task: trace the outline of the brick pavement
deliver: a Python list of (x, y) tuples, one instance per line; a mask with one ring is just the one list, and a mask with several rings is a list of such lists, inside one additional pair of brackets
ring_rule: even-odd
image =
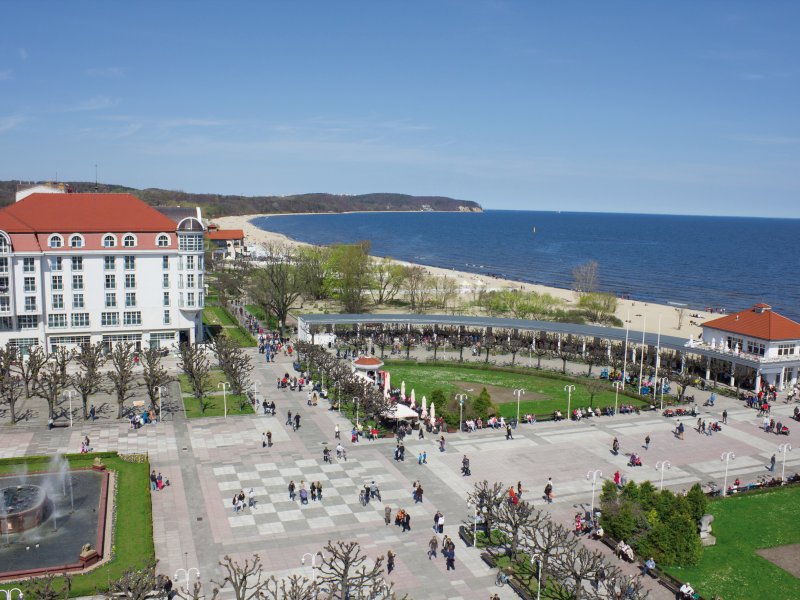
[[(132, 431), (126, 422), (76, 422), (75, 428), (45, 431), (41, 423), (5, 427), (0, 438), (0, 457), (74, 451), (88, 434), (95, 449), (149, 453), (153, 466), (172, 482), (169, 488), (153, 494), (154, 535), (157, 555), (165, 572), (198, 566), (205, 581), (222, 577), (216, 563), (225, 555), (243, 558), (254, 552), (261, 554), (267, 571), (279, 577), (293, 572), (311, 575), (311, 567), (300, 564), (303, 553), (318, 551), (328, 539), (357, 539), (371, 557), (393, 549), (397, 554), (397, 568), (389, 578), (416, 600), (428, 598), (484, 599), (496, 591), (504, 598), (514, 597), (508, 588), (494, 588), (494, 573), (482, 563), (477, 552), (457, 542), (456, 572), (447, 572), (442, 557), (429, 562), (426, 553), (433, 513), (440, 509), (446, 516), (446, 533), (455, 537), (459, 523), (471, 515), (464, 499), (474, 480), (485, 479), (513, 484), (519, 480), (537, 506), (551, 511), (555, 519), (571, 526), (575, 511), (588, 509), (592, 494), (586, 471), (598, 469), (608, 478), (618, 469), (630, 479), (659, 481), (655, 462), (668, 459), (672, 467), (664, 473), (664, 485), (679, 491), (695, 482), (722, 481), (725, 468), (719, 454), (731, 450), (736, 454), (728, 476), (750, 479), (767, 473), (765, 466), (779, 443), (791, 440), (762, 432), (755, 412), (728, 398), (719, 398), (716, 408), (700, 408), (705, 418), (717, 418), (726, 407), (730, 424), (709, 438), (692, 430), (695, 420), (685, 418), (686, 440), (677, 440), (672, 433), (676, 421), (651, 413), (572, 422), (523, 424), (514, 431), (514, 440), (506, 441), (501, 430), (448, 435), (448, 452), (440, 454), (433, 439), (406, 439), (406, 462), (392, 461), (393, 443), (390, 439), (353, 445), (345, 438), (349, 461), (326, 464), (321, 460), (324, 443), (334, 449), (333, 430), (336, 423), (348, 439), (349, 424), (322, 402), (315, 409), (305, 405), (305, 394), (275, 389), (275, 377), (292, 366), (287, 357), (268, 365), (255, 353), (259, 393), (278, 404), (277, 417), (257, 415), (184, 421), (179, 411), (171, 421)], [(383, 525), (383, 503), (374, 502), (364, 508), (357, 503), (357, 487), (375, 479), (393, 512), (402, 506), (412, 514), (412, 531), (404, 534), (396, 527)], [(287, 479), (323, 482), (323, 500), (303, 506), (287, 500)], [(257, 507), (235, 516), (229, 500), (235, 490), (255, 488)], [(548, 476), (553, 476), (556, 498), (552, 505), (543, 505), (540, 495)], [(410, 497), (412, 482), (419, 479), (425, 490), (425, 502), (415, 506)], [(288, 409), (303, 416), (297, 433), (283, 423)], [(627, 467), (627, 455), (633, 450), (643, 455), (644, 467)], [(461, 455), (470, 455), (472, 478), (460, 476)], [(787, 456), (787, 472), (800, 471), (800, 452)], [(268, 429), (273, 433), (274, 448), (261, 449), (261, 434)], [(773, 410), (786, 421), (793, 407), (779, 403)], [(415, 455), (423, 448), (428, 452), (428, 465), (418, 466)], [(611, 439), (620, 439), (620, 456), (610, 454)], [(649, 451), (641, 447), (647, 433), (652, 439)], [(653, 598), (667, 597), (663, 589), (655, 588)]]

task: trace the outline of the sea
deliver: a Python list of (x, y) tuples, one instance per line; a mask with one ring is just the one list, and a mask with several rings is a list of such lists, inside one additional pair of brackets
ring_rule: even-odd
[(370, 240), (372, 254), (421, 264), (568, 289), (573, 285), (572, 269), (592, 259), (599, 264), (599, 289), (620, 296), (695, 309), (712, 309), (733, 312), (763, 301), (788, 317), (800, 320), (800, 219), (488, 210), (481, 213), (420, 212), (383, 212), (270, 216), (257, 218), (252, 222), (261, 229), (280, 233), (299, 241), (323, 245)]

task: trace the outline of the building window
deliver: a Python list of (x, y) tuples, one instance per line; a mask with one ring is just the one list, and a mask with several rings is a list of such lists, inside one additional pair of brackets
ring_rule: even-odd
[(165, 273), (164, 275), (163, 273), (162, 283), (162, 287), (167, 288), (170, 286), (169, 275), (170, 274)]
[(104, 259), (104, 270), (114, 270), (115, 268), (115, 257), (113, 256), (105, 256)]
[(36, 292), (36, 277), (24, 277), (24, 292)]
[(0, 313), (5, 313), (10, 312), (10, 298), (5, 296), (4, 297), (0, 297)]
[(63, 276), (59, 275), (52, 275), (51, 278), (51, 284), (52, 290), (63, 290)]
[(119, 312), (102, 312), (101, 315), (101, 326), (119, 326)]
[(18, 317), (18, 324), (21, 329), (34, 329), (38, 327), (38, 316), (30, 315), (24, 315)]
[(136, 244), (136, 239), (134, 235), (132, 234), (126, 234), (123, 238), (123, 246), (126, 247), (134, 247)]
[(55, 328), (63, 328), (67, 326), (67, 320), (65, 314), (48, 314), (48, 327)]
[(194, 301), (195, 297), (195, 296), (194, 292), (188, 292), (187, 295), (187, 306), (192, 307), (194, 307), (195, 303)]
[(203, 308), (204, 304), (204, 293), (202, 292), (198, 292), (198, 305), (197, 303), (198, 308)]
[(106, 274), (105, 277), (105, 289), (116, 289), (116, 278), (114, 274)]
[(89, 327), (90, 323), (89, 318), (89, 313), (72, 313), (71, 316), (71, 327)]
[(201, 254), (199, 257), (198, 255), (198, 270), (201, 270), (201, 272), (204, 268), (204, 258)]
[(62, 310), (64, 307), (63, 294), (52, 294), (52, 308), (55, 310)]
[(116, 308), (117, 304), (116, 294), (112, 293), (105, 293), (105, 308)]
[(162, 269), (167, 270), (169, 269), (169, 256), (162, 256)]
[[(3, 257), (1, 258), (0, 259), (0, 273), (7, 273), (8, 271), (8, 259), (7, 257)], [(0, 240), (5, 239), (0, 236)]]
[(795, 344), (780, 344), (778, 347), (778, 355), (783, 356), (794, 355), (796, 348)]
[(84, 282), (83, 275), (72, 275), (72, 288), (75, 290), (80, 290), (84, 289)]
[(168, 292), (164, 292), (163, 295), (163, 306), (170, 306), (170, 293)]
[(82, 248), (84, 245), (84, 241), (81, 235), (75, 234), (70, 237), (70, 247), (75, 248)]
[(160, 234), (157, 238), (157, 246), (160, 247), (169, 247), (170, 243), (169, 236), (165, 234)]
[(187, 277), (187, 287), (189, 288), (193, 288), (194, 286), (194, 278), (195, 280), (194, 274), (187, 274), (186, 279)]
[(186, 266), (187, 270), (194, 270), (195, 258), (194, 256), (186, 256)]
[(71, 267), (73, 271), (83, 271), (83, 257), (77, 257), (73, 256), (71, 259)]
[(35, 259), (31, 257), (23, 258), (23, 271), (27, 273), (31, 273), (35, 272)]
[(36, 296), (25, 296), (24, 301), (25, 311), (30, 312), (35, 312), (37, 309)]
[(163, 324), (168, 325), (171, 323), (170, 311), (168, 310), (164, 310), (163, 315)]
[(128, 307), (136, 307), (136, 293), (128, 292), (125, 295), (125, 306)]
[(203, 287), (203, 274), (198, 274), (197, 277), (198, 280), (197, 287), (202, 289)]
[(7, 276), (0, 276), (0, 294), (4, 294), (9, 292), (9, 277)]
[(181, 234), (179, 237), (179, 251), (201, 251), (203, 248), (203, 237), (200, 235), (193, 235)]
[(77, 294), (73, 294), (73, 298), (72, 305), (73, 309), (80, 309), (84, 308), (84, 294), (80, 293), (75, 293)]
[(115, 247), (116, 245), (116, 239), (114, 235), (109, 234), (104, 236), (103, 241), (103, 246), (106, 247)]
[(7, 237), (3, 235), (0, 235), (0, 253), (5, 253), (3, 254), (10, 252), (11, 247), (9, 241)]
[(135, 274), (126, 274), (125, 277), (125, 288), (135, 288), (136, 286), (136, 278)]
[(179, 289), (183, 289), (184, 285), (184, 281), (183, 276), (184, 275), (180, 274), (178, 276), (178, 287)]
[(759, 355), (760, 356), (764, 356), (765, 352), (765, 344), (761, 343), (750, 340), (748, 340), (747, 345), (747, 352), (751, 354)]
[(123, 313), (123, 325), (141, 325), (141, 311), (127, 311)]
[(127, 270), (134, 270), (135, 268), (135, 256), (125, 256), (124, 259), (124, 269)]
[(735, 337), (728, 336), (726, 340), (727, 348), (731, 350), (736, 350), (737, 344), (740, 351), (743, 347), (743, 339)]
[(61, 248), (63, 245), (63, 237), (57, 234), (53, 234), (55, 235), (51, 235), (48, 241), (49, 248)]
[(49, 259), (50, 269), (52, 271), (62, 271), (62, 257), (52, 257)]

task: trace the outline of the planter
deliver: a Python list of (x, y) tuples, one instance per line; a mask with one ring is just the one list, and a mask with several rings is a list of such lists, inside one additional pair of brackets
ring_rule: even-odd
[(473, 532), (464, 525), (459, 526), (459, 536), (468, 548), (473, 546)]

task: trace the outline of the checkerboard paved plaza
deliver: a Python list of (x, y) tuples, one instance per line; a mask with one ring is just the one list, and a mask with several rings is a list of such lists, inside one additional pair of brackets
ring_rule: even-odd
[[(516, 597), (510, 589), (494, 587), (495, 572), (457, 538), (457, 526), (472, 514), (464, 499), (475, 481), (484, 479), (512, 484), (521, 481), (527, 498), (552, 513), (553, 519), (570, 527), (575, 512), (589, 508), (592, 494), (586, 471), (597, 469), (608, 479), (618, 470), (630, 479), (660, 481), (654, 464), (667, 459), (672, 467), (664, 472), (664, 485), (679, 491), (698, 481), (722, 483), (726, 465), (719, 460), (722, 452), (733, 451), (737, 456), (728, 469), (729, 481), (738, 476), (747, 482), (767, 473), (766, 467), (778, 444), (794, 440), (763, 433), (755, 412), (730, 399), (720, 397), (716, 408), (700, 408), (704, 418), (719, 419), (723, 408), (728, 409), (728, 425), (710, 437), (693, 431), (697, 420), (685, 419), (686, 440), (677, 440), (672, 432), (677, 421), (652, 413), (556, 423), (523, 424), (514, 431), (514, 440), (506, 441), (501, 430), (448, 435), (447, 452), (439, 453), (434, 439), (406, 439), (406, 462), (393, 461), (393, 440), (349, 443), (349, 424), (323, 402), (316, 408), (306, 406), (305, 394), (275, 389), (275, 377), (292, 367), (287, 359), (269, 365), (255, 354), (259, 392), (277, 403), (278, 416), (255, 415), (185, 421), (179, 411), (163, 423), (132, 430), (127, 423), (103, 418), (93, 423), (76, 420), (74, 427), (47, 431), (42, 422), (5, 427), (0, 435), (0, 457), (77, 451), (84, 436), (88, 435), (95, 450), (117, 450), (125, 453), (148, 452), (153, 468), (170, 480), (171, 486), (153, 494), (153, 531), (157, 557), (165, 574), (186, 567), (199, 567), (203, 582), (224, 577), (217, 563), (226, 555), (241, 561), (258, 552), (268, 575), (313, 574), (309, 561), (302, 563), (303, 554), (317, 552), (330, 540), (357, 540), (370, 558), (397, 552), (396, 569), (388, 578), (413, 599), (485, 599), (495, 592), (505, 599)], [(433, 516), (438, 509), (445, 514), (445, 533), (456, 539), (456, 570), (447, 572), (442, 557), (429, 561), (426, 554)], [(288, 499), (288, 482), (322, 482), (324, 499), (304, 505)], [(324, 463), (322, 453), (325, 444), (334, 451), (333, 429), (338, 422), (349, 460)], [(384, 524), (384, 502), (395, 512), (402, 507), (411, 513), (411, 532), (403, 533), (397, 526)], [(234, 493), (254, 489), (257, 506), (234, 515), (231, 499)], [(383, 497), (362, 507), (358, 502), (359, 488), (375, 480)], [(552, 505), (542, 504), (541, 492), (548, 477), (553, 477), (556, 499)], [(414, 504), (410, 493), (415, 480), (420, 480), (425, 491), (423, 504)], [(800, 450), (787, 455), (786, 473), (800, 471)], [(786, 423), (794, 405), (777, 404), (772, 413)], [(303, 416), (297, 432), (285, 424), (288, 409)], [(634, 450), (643, 456), (644, 467), (627, 467), (627, 455)], [(461, 455), (470, 456), (472, 478), (460, 476)], [(273, 448), (261, 448), (262, 433), (272, 431)], [(417, 465), (416, 456), (422, 449), (428, 453), (428, 465)], [(621, 442), (620, 456), (609, 453), (614, 436)], [(651, 598), (667, 598), (664, 588), (653, 587)], [(645, 435), (652, 437), (649, 451), (642, 448)]]

